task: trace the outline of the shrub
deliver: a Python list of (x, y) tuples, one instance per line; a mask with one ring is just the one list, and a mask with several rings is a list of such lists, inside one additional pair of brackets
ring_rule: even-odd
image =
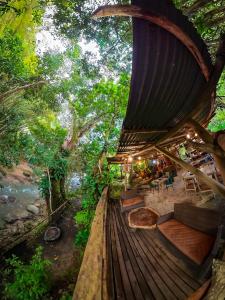
[(85, 247), (87, 243), (89, 235), (89, 228), (82, 228), (84, 229), (80, 229), (76, 235), (75, 240), (75, 245), (79, 247)]
[(15, 255), (11, 258), (7, 260), (9, 267), (5, 272), (5, 278), (6, 280), (9, 276), (13, 276), (13, 282), (6, 282), (4, 288), (4, 292), (6, 299), (21, 300), (36, 300), (43, 299), (43, 296), (46, 295), (49, 289), (47, 267), (51, 264), (50, 261), (46, 260), (42, 258), (42, 247), (38, 247), (35, 252), (29, 264), (25, 264), (17, 257)]
[(88, 227), (90, 224), (92, 220), (94, 215), (94, 211), (82, 210), (78, 212), (77, 212), (74, 218), (77, 224), (79, 225), (83, 225), (84, 227)]

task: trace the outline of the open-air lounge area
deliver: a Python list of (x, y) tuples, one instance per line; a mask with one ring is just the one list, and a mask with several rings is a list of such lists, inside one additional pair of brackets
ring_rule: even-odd
[[(206, 207), (213, 207), (219, 209), (225, 205), (223, 200), (220, 196), (216, 195), (212, 189), (206, 184), (198, 179), (198, 177), (190, 172), (183, 169), (166, 158), (161, 155), (159, 155), (158, 159), (153, 158), (144, 162), (141, 160), (141, 156), (133, 167), (131, 164), (128, 168), (132, 168), (130, 183), (127, 184), (127, 189), (136, 190), (136, 192), (144, 198), (145, 205), (153, 208), (161, 214), (167, 213), (173, 209), (174, 203), (182, 203), (187, 202)], [(219, 182), (223, 182), (220, 172), (216, 167), (213, 157), (209, 154), (205, 153), (195, 153), (198, 151), (190, 151), (190, 154), (186, 152), (185, 159), (204, 173)], [(125, 179), (125, 175), (123, 179), (124, 186), (125, 185), (125, 180), (129, 183), (129, 179)], [(143, 171), (143, 166), (149, 165)], [(181, 150), (185, 149), (183, 144)]]
[[(113, 16), (132, 17), (133, 33), (133, 60), (129, 99), (125, 118), (124, 118), (116, 155), (107, 158), (109, 168), (118, 166), (118, 186), (113, 185), (106, 187), (98, 204), (89, 239), (74, 294), (74, 299), (185, 299), (194, 300), (201, 299), (220, 300), (225, 299), (224, 227), (225, 197), (225, 189), (224, 132), (213, 133), (206, 129), (214, 113), (215, 89), (225, 63), (225, 40), (221, 41), (214, 64), (212, 63), (207, 47), (187, 18), (169, 1), (157, 1), (133, 0), (131, 5), (116, 5), (100, 7), (94, 14), (95, 19)], [(94, 282), (91, 293), (86, 291), (86, 280)]]
[(225, 0), (0, 0), (0, 300), (225, 300)]

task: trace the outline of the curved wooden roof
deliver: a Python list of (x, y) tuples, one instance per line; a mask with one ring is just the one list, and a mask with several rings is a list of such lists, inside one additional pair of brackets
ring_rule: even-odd
[[(118, 149), (118, 153), (135, 152), (143, 148), (143, 145), (154, 143), (163, 138), (164, 135), (180, 122), (189, 114), (194, 111), (200, 95), (204, 89), (208, 79), (196, 58), (184, 42), (166, 29), (145, 19), (133, 18), (133, 58), (132, 75), (130, 93), (126, 116), (124, 120)], [(211, 61), (206, 46), (197, 33), (194, 27), (185, 16), (172, 5), (170, 1), (164, 0), (133, 0), (132, 4), (141, 8), (143, 13), (148, 13), (171, 23), (185, 34), (193, 43), (201, 56), (205, 66), (210, 74), (212, 67)], [(195, 119), (201, 123), (206, 122), (212, 111), (212, 99), (209, 99), (197, 113)]]

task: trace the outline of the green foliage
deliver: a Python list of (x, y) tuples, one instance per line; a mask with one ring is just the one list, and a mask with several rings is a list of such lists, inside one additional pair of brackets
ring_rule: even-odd
[(179, 149), (179, 155), (182, 160), (186, 159), (187, 155), (186, 157), (186, 149), (184, 145), (182, 145)]
[(19, 80), (26, 80), (29, 74), (29, 71), (24, 63), (23, 52), (23, 48), (21, 39), (10, 30), (7, 30), (1, 38), (0, 36), (0, 71), (0, 92), (4, 91), (6, 87), (6, 83), (11, 81), (15, 82)]
[[(53, 2), (57, 9), (54, 20), (57, 28), (59, 28), (60, 32), (68, 37), (68, 38), (73, 39), (74, 37), (78, 40), (82, 38), (89, 42), (95, 42), (101, 55), (99, 61), (97, 61), (98, 65), (106, 65), (111, 72), (119, 72), (124, 71), (129, 72), (131, 65), (131, 50), (132, 36), (131, 23), (128, 18), (105, 18), (94, 20), (91, 17), (92, 13), (101, 5), (105, 4), (104, 1), (78, 0), (54, 0)], [(128, 4), (129, 0), (118, 0), (118, 4)], [(91, 59), (91, 53), (87, 53), (87, 59)], [(111, 0), (108, 4), (112, 3)]]
[(74, 217), (77, 224), (80, 225), (87, 226), (89, 224), (89, 220), (93, 218), (93, 213), (92, 211), (88, 211), (82, 210), (84, 211), (78, 211), (80, 212), (76, 213), (75, 217)]
[(24, 64), (31, 74), (35, 75), (37, 71), (38, 61), (37, 57), (35, 53), (35, 39), (36, 27), (41, 24), (43, 14), (45, 8), (44, 1), (34, 0), (14, 0), (12, 1), (1, 1), (0, 12), (0, 16), (1, 20), (0, 25), (0, 36), (4, 36), (7, 31), (9, 30), (19, 37), (22, 43), (23, 58)]
[(61, 295), (60, 300), (72, 300), (72, 295), (71, 297), (70, 293), (66, 292), (64, 292), (62, 296)]
[(49, 288), (48, 284), (49, 280), (48, 267), (51, 263), (47, 260), (42, 259), (42, 247), (37, 247), (36, 251), (29, 264), (24, 264), (18, 257), (14, 256), (10, 259), (7, 260), (9, 267), (5, 273), (6, 278), (13, 275), (13, 282), (7, 282), (4, 289), (5, 295), (7, 299), (20, 300), (34, 300), (43, 299), (43, 296), (48, 292)]
[(225, 109), (218, 109), (215, 116), (214, 117), (210, 122), (208, 126), (208, 129), (213, 132), (217, 132), (223, 130), (225, 130)]
[[(88, 228), (81, 228), (76, 235), (75, 240), (75, 245), (79, 247), (83, 248), (85, 247), (88, 240), (90, 229)], [(89, 222), (91, 222), (90, 219)]]

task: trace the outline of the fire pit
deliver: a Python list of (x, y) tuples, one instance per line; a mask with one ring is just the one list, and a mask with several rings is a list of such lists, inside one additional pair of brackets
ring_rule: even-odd
[(44, 237), (44, 241), (49, 242), (54, 241), (58, 239), (59, 239), (60, 235), (61, 235), (61, 231), (60, 228), (53, 226), (52, 227), (48, 227), (46, 231), (45, 232)]
[(142, 207), (131, 211), (128, 215), (128, 222), (130, 227), (135, 228), (141, 228), (148, 229), (154, 227), (155, 227), (156, 224), (159, 217), (158, 213), (151, 209), (151, 208), (146, 207)]

